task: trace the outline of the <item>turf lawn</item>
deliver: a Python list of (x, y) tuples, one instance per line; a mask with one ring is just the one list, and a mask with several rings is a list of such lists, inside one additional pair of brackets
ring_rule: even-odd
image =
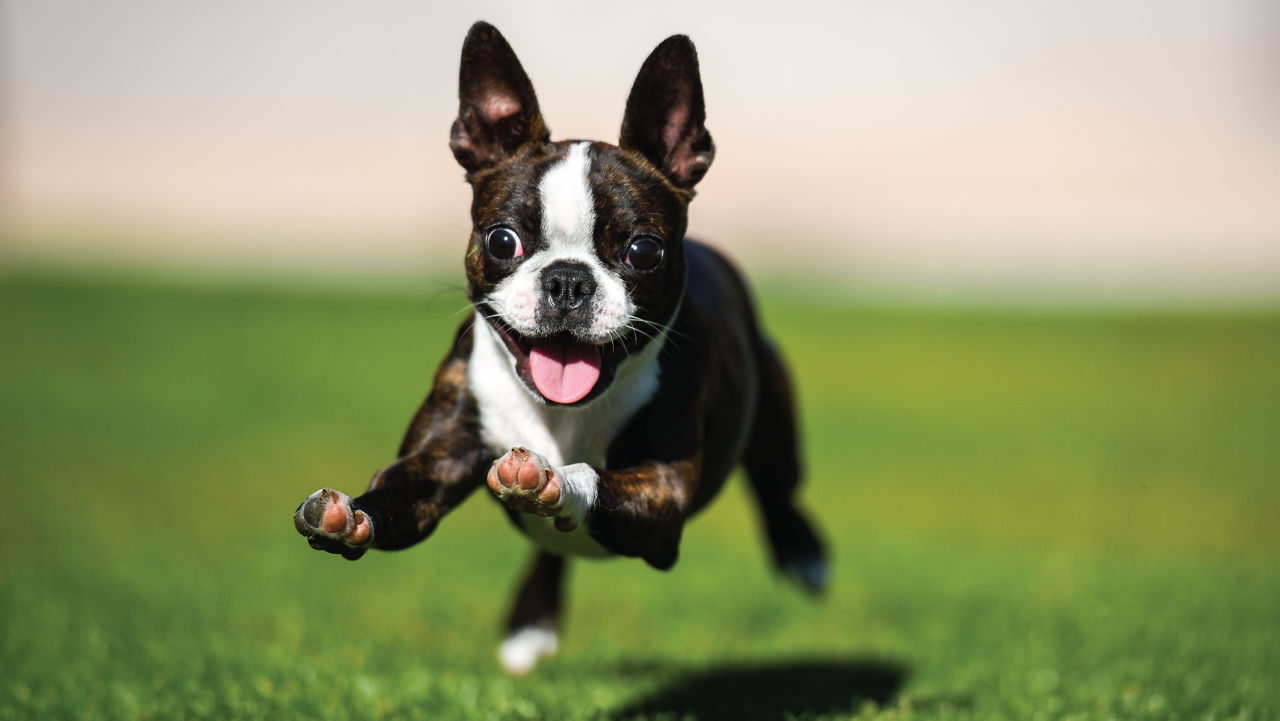
[(805, 497), (829, 535), (834, 558), (831, 592), (815, 602), (771, 574), (743, 486), (737, 483), (687, 530), (678, 567), (663, 575), (634, 560), (578, 563), (571, 576), (569, 619), (560, 654), (523, 681), (504, 678), (494, 660), (498, 623), (528, 548), (490, 499), (478, 493), (424, 544), (400, 553), (373, 552), (354, 564), (310, 549), (292, 528), (291, 513), (305, 495), (323, 485), (359, 492), (375, 469), (388, 462), (460, 315), (461, 295), (439, 284), (385, 291), (251, 282), (199, 283), (11, 272), (0, 284), (0, 467), (6, 501), (0, 553), (0, 719), (112, 718), (742, 719), (1263, 719), (1280, 717), (1280, 313), (1063, 313), (882, 307), (768, 286), (761, 296), (768, 323), (792, 359), (802, 399), (810, 472)]

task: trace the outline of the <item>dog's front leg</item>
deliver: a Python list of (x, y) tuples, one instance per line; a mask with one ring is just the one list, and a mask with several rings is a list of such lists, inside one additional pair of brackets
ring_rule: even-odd
[(432, 533), (442, 517), (460, 503), (480, 485), (480, 475), (473, 465), (456, 458), (444, 458), (428, 450), (401, 459), (378, 472), (365, 493), (354, 499), (334, 489), (320, 489), (306, 499), (295, 512), (295, 528), (307, 538), (312, 547), (356, 560), (370, 548), (389, 550), (404, 548), (423, 540)]
[(700, 463), (699, 457), (673, 462), (649, 461), (633, 467), (617, 470), (599, 469), (585, 463), (554, 466), (538, 454), (523, 448), (514, 448), (492, 464), (487, 477), (488, 485), (505, 505), (517, 511), (554, 518), (557, 529), (568, 533), (584, 523), (592, 538), (609, 551), (620, 555), (640, 557), (656, 568), (665, 570), (674, 565), (684, 523), (687, 518)]
[(428, 537), (441, 519), (483, 482), (485, 454), (479, 438), (479, 428), (474, 401), (466, 385), (466, 360), (470, 352), (469, 323), (458, 331), (454, 347), (436, 373), (433, 389), (418, 411), (401, 445), (399, 460), (376, 473), (366, 492), (354, 499), (338, 491), (326, 488), (315, 492), (300, 504), (293, 517), (296, 530), (308, 539), (310, 546), (356, 560), (371, 547), (388, 550), (405, 548)]

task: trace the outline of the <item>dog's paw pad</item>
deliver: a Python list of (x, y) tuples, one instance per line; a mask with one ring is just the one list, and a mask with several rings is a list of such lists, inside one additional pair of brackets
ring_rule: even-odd
[(355, 520), (351, 532), (347, 535), (346, 542), (351, 545), (360, 546), (367, 544), (371, 540), (372, 534), (372, 526), (367, 515), (362, 512), (357, 510), (355, 513)]
[(517, 446), (494, 462), (487, 477), (488, 486), (504, 503), (516, 510), (544, 516), (553, 516), (558, 509), (561, 498), (561, 481), (555, 468), (543, 456)]
[(526, 449), (517, 447), (505, 454), (494, 462), (487, 479), (488, 484), (493, 491), (501, 495), (508, 491), (519, 489), (519, 473), (531, 453)]
[(330, 534), (339, 534), (347, 531), (352, 517), (347, 504), (335, 502), (329, 502), (323, 513), (320, 524), (323, 531)]
[(334, 489), (321, 489), (310, 495), (299, 507), (295, 513), (294, 520), (296, 530), (308, 539), (311, 545), (315, 548), (341, 554), (349, 558), (355, 558), (364, 552), (372, 541), (373, 531), (371, 520), (366, 514), (354, 508), (350, 497)]

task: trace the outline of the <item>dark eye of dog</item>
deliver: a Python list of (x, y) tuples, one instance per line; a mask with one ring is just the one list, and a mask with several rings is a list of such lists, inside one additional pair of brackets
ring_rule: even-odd
[(632, 241), (624, 258), (626, 265), (638, 270), (651, 270), (657, 267), (663, 258), (663, 247), (657, 239), (645, 235)]
[(489, 254), (495, 258), (505, 260), (523, 256), (523, 249), (519, 237), (510, 227), (498, 227), (489, 231), (486, 237), (486, 248)]

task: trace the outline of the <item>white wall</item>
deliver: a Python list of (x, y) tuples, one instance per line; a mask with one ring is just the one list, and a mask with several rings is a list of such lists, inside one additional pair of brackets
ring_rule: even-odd
[(9, 259), (85, 259), (206, 266), (419, 270), (435, 262), (455, 263), (466, 231), (468, 194), (445, 143), (454, 110), (457, 53), (468, 24), (482, 16), (501, 27), (530, 71), (554, 136), (614, 138), (633, 74), (651, 47), (673, 31), (690, 34), (699, 47), (717, 159), (693, 207), (693, 230), (741, 253), (752, 266), (804, 272), (815, 265), (865, 286), (922, 291), (1280, 297), (1280, 11), (1268, 0), (1095, 2), (819, 2), (703, 4), (664, 0), (600, 10), (599, 3), (359, 3), (342, 0), (227, 2), (8, 0), (0, 18), (0, 213)]

